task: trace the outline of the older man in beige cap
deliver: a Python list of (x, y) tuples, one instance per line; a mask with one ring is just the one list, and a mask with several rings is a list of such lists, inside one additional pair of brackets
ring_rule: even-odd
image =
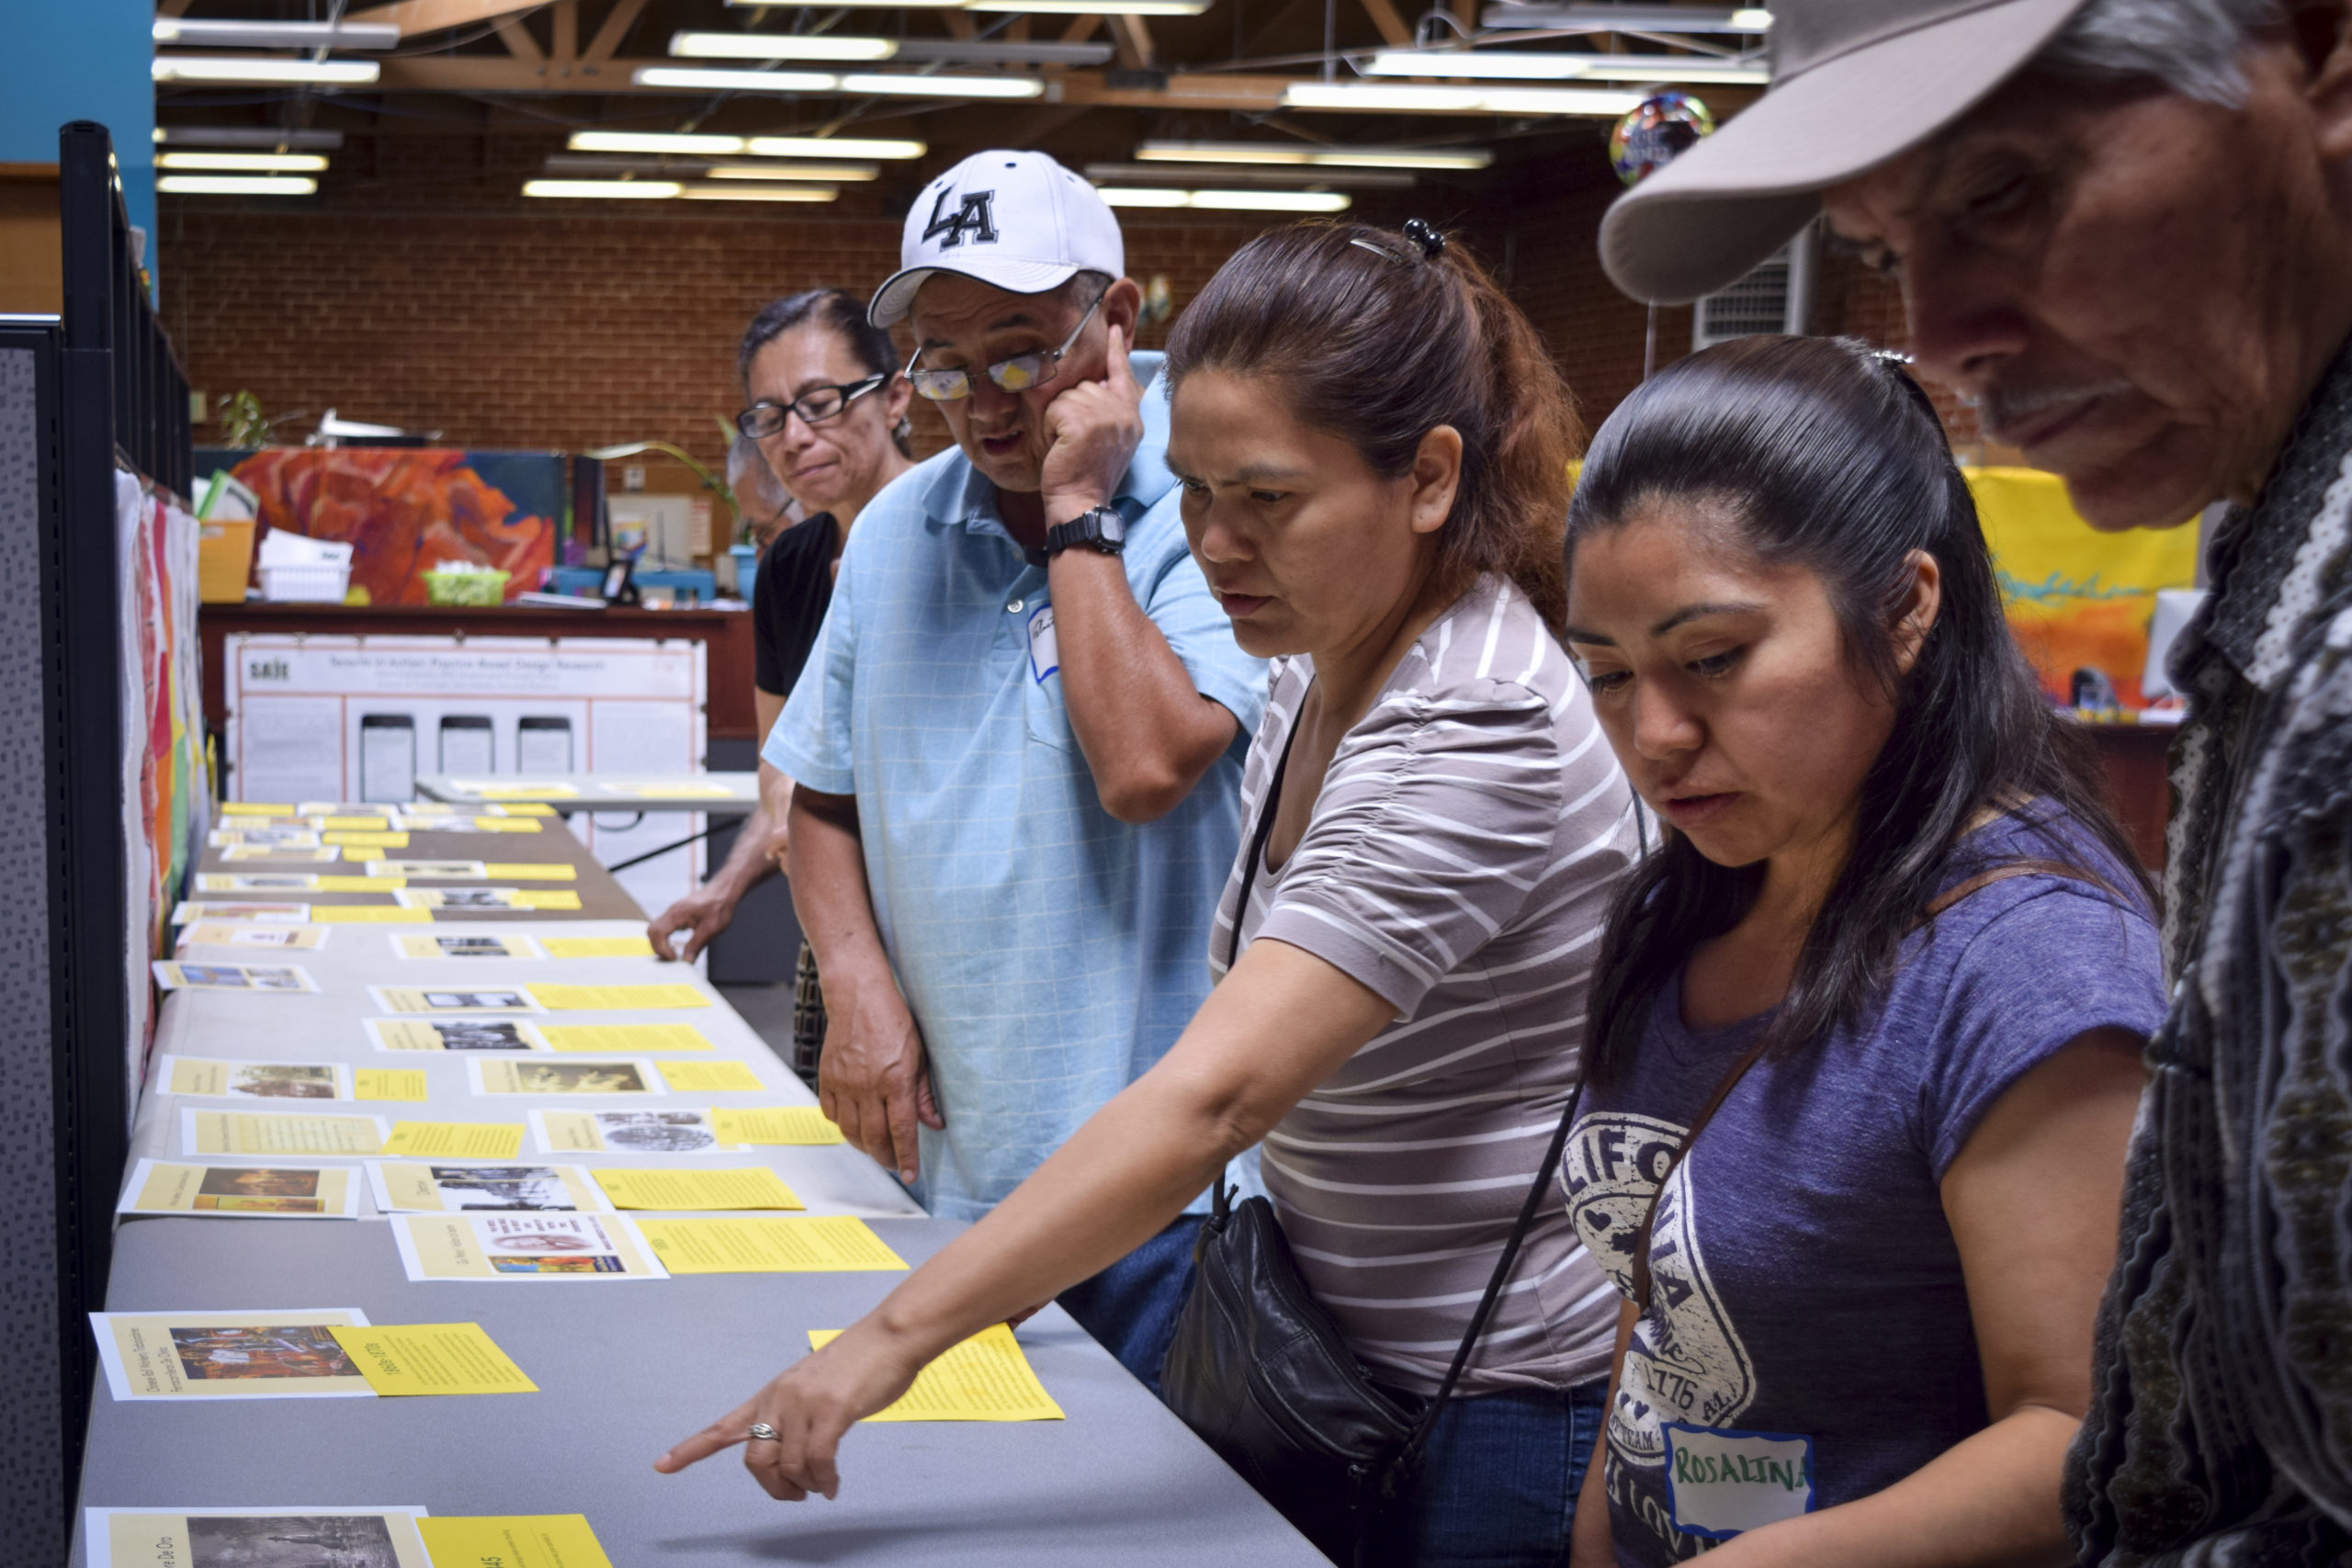
[(2065, 1501), (2082, 1562), (2262, 1567), (2352, 1562), (2352, 53), (2343, 0), (1785, 0), (1774, 9), (1772, 88), (1724, 130), (1617, 203), (1600, 231), (1603, 265), (1637, 299), (1686, 300), (1728, 284), (1819, 214), (1903, 285), (1918, 367), (1976, 405), (1987, 433), (2064, 476), (2079, 510), (2102, 528), (2177, 526), (2216, 500), (2231, 502), (2208, 555), (2213, 597), (2173, 656), (2192, 711), (2176, 746), (2165, 917), (2177, 1002), (2149, 1056), (2151, 1077), (2127, 1180), (2120, 1258), (2101, 1317), (2095, 1404), (2074, 1446)]

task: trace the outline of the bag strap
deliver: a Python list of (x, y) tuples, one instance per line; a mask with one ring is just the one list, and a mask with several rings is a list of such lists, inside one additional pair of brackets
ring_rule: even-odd
[[(1744, 1077), (1763, 1054), (1770, 1036), (1769, 1031), (1733, 1062), (1688, 1129), (1677, 1151), (1669, 1157), (1632, 1247), (1632, 1291), (1638, 1311), (1645, 1314), (1651, 1306), (1653, 1285), (1649, 1265), (1650, 1246), (1657, 1211), (1668, 1180), (1688, 1156), (1699, 1136)], [(2019, 858), (1983, 870), (1943, 891), (1929, 901), (1914, 931), (1993, 883), (2022, 875), (2056, 875), (2100, 886), (2097, 879), (2064, 863), (2041, 858)]]
[(1271, 838), (1288, 763), (1299, 726), (1299, 715), (1295, 715), (1279, 758), (1269, 779), (1244, 866), (1229, 933), (1226, 967), (1228, 974), (1238, 958), (1242, 929), (1258, 871)]

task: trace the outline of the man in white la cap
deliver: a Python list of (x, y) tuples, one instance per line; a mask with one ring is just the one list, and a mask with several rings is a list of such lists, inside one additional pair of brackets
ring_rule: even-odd
[(2352, 1562), (2352, 61), (2346, 0), (1783, 0), (1773, 7), (1773, 85), (1755, 106), (1613, 206), (1601, 229), (1603, 265), (1636, 298), (1684, 300), (1722, 288), (1819, 213), (1902, 282), (1917, 368), (1973, 401), (1988, 434), (2064, 476), (2079, 511), (2102, 528), (2177, 526), (2223, 502), (2206, 560), (2213, 594), (2172, 654), (2172, 680), (2191, 710), (2175, 746), (2164, 917), (2174, 1010), (2155, 1040), (2125, 1187), (2120, 1258), (2102, 1310), (2089, 1412), (2074, 1439), (2063, 1504), (2081, 1562), (2300, 1568)]
[[(1114, 217), (1091, 186), (1042, 153), (992, 151), (968, 157), (922, 191), (904, 223), (901, 270), (882, 285), (870, 309), (877, 325), (912, 321), (911, 381), (945, 416), (957, 445), (900, 477), (871, 502), (848, 539), (823, 631), (763, 754), (795, 782), (788, 871), (830, 1013), (819, 1088), (826, 1113), (941, 1216), (975, 1219), (1012, 1190), (1092, 1113), (1162, 1055), (1206, 995), (1208, 926), (1238, 843), (1240, 761), (1261, 710), (1264, 666), (1242, 652), (1188, 551), (1164, 452), (1169, 411), (1156, 355), (1128, 352), (1140, 304)], [(1192, 1219), (1061, 1299), (1084, 1325), (1151, 1385), (1191, 1279)]]

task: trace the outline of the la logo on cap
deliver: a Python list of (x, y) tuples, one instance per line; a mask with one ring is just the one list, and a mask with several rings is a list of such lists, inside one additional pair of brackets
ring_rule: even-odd
[(995, 243), (999, 238), (993, 220), (994, 190), (964, 192), (958, 209), (951, 214), (946, 209), (953, 190), (943, 186), (936, 197), (922, 238), (926, 244), (936, 239), (942, 251), (962, 245), (967, 234), (977, 243)]

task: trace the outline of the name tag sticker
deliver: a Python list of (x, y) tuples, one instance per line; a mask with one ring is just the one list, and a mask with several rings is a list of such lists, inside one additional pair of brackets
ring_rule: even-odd
[(1041, 684), (1058, 671), (1058, 656), (1052, 605), (1042, 604), (1031, 614), (1027, 624), (1029, 653), (1035, 681)]
[(1810, 1512), (1814, 1507), (1813, 1441), (1809, 1437), (1713, 1428), (1667, 1421), (1661, 1424), (1667, 1446), (1668, 1498), (1676, 1529), (1717, 1540)]

